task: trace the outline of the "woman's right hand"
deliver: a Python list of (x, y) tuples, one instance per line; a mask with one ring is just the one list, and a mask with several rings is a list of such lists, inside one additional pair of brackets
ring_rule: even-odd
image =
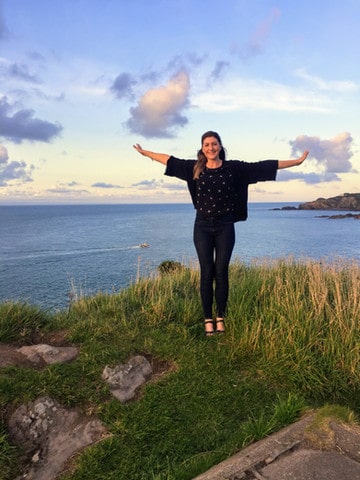
[(154, 162), (154, 160), (165, 165), (166, 165), (168, 160), (170, 156), (167, 154), (151, 152), (152, 151), (145, 150), (139, 145), (141, 144), (136, 144), (132, 146), (142, 155), (151, 158)]

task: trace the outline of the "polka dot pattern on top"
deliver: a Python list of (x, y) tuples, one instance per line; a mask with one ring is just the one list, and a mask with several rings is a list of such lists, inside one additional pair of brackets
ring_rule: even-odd
[(196, 193), (196, 209), (202, 216), (207, 217), (221, 216), (231, 214), (234, 210), (234, 186), (233, 177), (230, 171), (222, 165), (221, 167), (214, 169), (205, 168), (199, 179), (197, 180)]

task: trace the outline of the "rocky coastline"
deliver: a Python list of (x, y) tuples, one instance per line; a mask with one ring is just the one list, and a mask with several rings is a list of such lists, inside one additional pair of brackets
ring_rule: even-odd
[(352, 212), (360, 212), (360, 193), (345, 193), (341, 195), (329, 198), (319, 198), (313, 201), (300, 204), (296, 207), (292, 206), (286, 206), (274, 209), (275, 210), (315, 210), (346, 211), (349, 212), (345, 214), (327, 215), (322, 215), (321, 218), (326, 217), (330, 219), (335, 219), (352, 218), (356, 220), (360, 219), (360, 213), (349, 213)]

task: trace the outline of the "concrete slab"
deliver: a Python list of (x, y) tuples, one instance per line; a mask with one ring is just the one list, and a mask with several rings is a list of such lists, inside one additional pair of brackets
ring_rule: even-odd
[(344, 455), (340, 453), (329, 451), (316, 451), (305, 449), (301, 449), (281, 458), (276, 462), (261, 469), (261, 478), (269, 480), (352, 480), (360, 479), (360, 464)]
[(325, 430), (313, 426), (315, 414), (310, 414), (303, 417), (297, 422), (246, 448), (192, 480), (338, 480), (351, 480), (360, 479), (360, 427), (345, 425), (338, 422), (329, 420)]

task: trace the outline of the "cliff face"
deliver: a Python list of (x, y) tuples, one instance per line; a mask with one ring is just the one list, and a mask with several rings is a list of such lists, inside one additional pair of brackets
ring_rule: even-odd
[(298, 206), (298, 210), (323, 210), (356, 211), (360, 211), (360, 193), (345, 193), (345, 194), (327, 199), (323, 198), (319, 198), (316, 200), (311, 202), (307, 202)]

